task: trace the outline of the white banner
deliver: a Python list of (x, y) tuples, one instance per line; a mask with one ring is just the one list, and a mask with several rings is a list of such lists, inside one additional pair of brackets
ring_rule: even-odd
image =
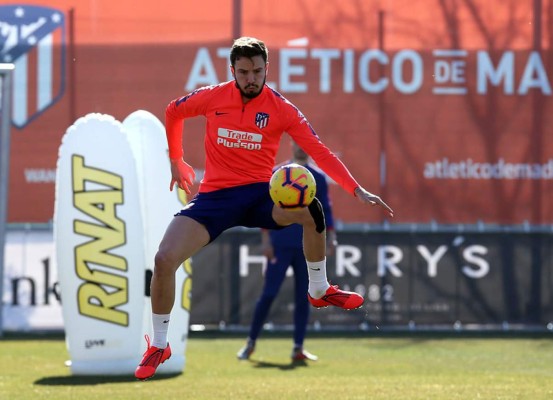
[(64, 135), (60, 149), (57, 167), (54, 231), (67, 343), (72, 363), (72, 372), (76, 374), (117, 373), (131, 373), (140, 360), (139, 350), (143, 328), (144, 288), (144, 254), (143, 231), (136, 172), (133, 156), (120, 123), (110, 116), (97, 114), (90, 114), (74, 123)]
[[(139, 362), (145, 349), (144, 333), (151, 331), (149, 296), (145, 295), (149, 284), (147, 270), (152, 269), (153, 257), (163, 233), (174, 212), (180, 208), (176, 194), (171, 195), (166, 185), (163, 191), (157, 187), (161, 175), (169, 170), (166, 146), (160, 144), (165, 141), (163, 125), (149, 113), (141, 111), (133, 114), (122, 124), (109, 115), (91, 114), (78, 120), (65, 134), (60, 148), (57, 169), (54, 232), (68, 350), (71, 355), (71, 369), (74, 374), (132, 374)], [(175, 313), (172, 335), (179, 338), (172, 344), (174, 361), (160, 367), (159, 373), (180, 372), (184, 366), (184, 352), (188, 328), (188, 309)], [(183, 271), (178, 276), (183, 281), (187, 278)]]
[[(127, 135), (135, 160), (142, 211), (146, 267), (146, 271), (153, 273), (153, 267), (154, 257), (167, 227), (172, 219), (174, 214), (186, 204), (186, 193), (181, 190), (168, 191), (171, 177), (167, 143), (164, 126), (154, 115), (140, 109), (128, 116), (123, 122), (124, 130)], [(171, 346), (173, 356), (158, 368), (159, 372), (169, 371), (174, 372), (183, 370), (185, 363), (185, 351), (188, 334), (190, 307), (191, 276), (191, 268), (189, 260), (184, 268), (179, 268), (176, 275), (176, 301), (171, 313), (171, 326), (169, 330), (168, 340)], [(150, 299), (146, 298), (144, 313), (144, 331), (153, 336), (151, 318), (151, 306)], [(147, 349), (143, 341), (143, 352)]]
[(54, 245), (52, 232), (48, 230), (42, 231), (19, 230), (7, 232), (5, 247), (3, 286), (3, 327), (5, 331), (62, 331), (64, 327), (61, 307), (57, 267), (54, 255)]

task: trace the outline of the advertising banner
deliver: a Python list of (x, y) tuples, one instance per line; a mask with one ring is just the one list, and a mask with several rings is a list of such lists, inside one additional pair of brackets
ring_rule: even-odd
[(3, 288), (3, 314), (3, 330), (24, 332), (31, 331), (59, 331), (63, 329), (63, 322), (59, 281), (57, 264), (55, 259), (53, 235), (51, 230), (34, 231), (22, 230), (8, 233), (6, 237), (5, 250), (4, 275), (2, 280)]
[[(169, 164), (163, 126), (157, 118), (144, 111), (136, 111), (121, 123), (108, 115), (90, 114), (76, 121), (64, 135), (58, 161), (54, 226), (57, 265), (59, 269), (63, 315), (72, 373), (82, 375), (107, 374), (130, 374), (136, 368), (145, 349), (144, 333), (152, 334), (149, 289), (155, 252), (172, 214), (169, 210), (178, 211), (182, 205), (176, 192), (172, 195), (159, 177), (169, 172)], [(182, 267), (177, 274), (177, 295), (179, 300), (172, 314), (173, 328), (169, 337), (175, 354), (160, 370), (160, 374), (181, 372), (184, 367), (190, 305), (189, 294), (191, 269)]]
[[(269, 46), (269, 84), (302, 110), (322, 140), (343, 160), (357, 180), (370, 191), (380, 194), (395, 210), (394, 223), (409, 223), (547, 225), (553, 221), (553, 208), (549, 200), (553, 194), (552, 52), (546, 27), (551, 26), (550, 0), (542, 1), (540, 10), (531, 2), (476, 1), (459, 4), (399, 1), (332, 2), (283, 0), (272, 5), (268, 14), (263, 3), (249, 2), (238, 18), (226, 0), (208, 0), (199, 4), (171, 3), (170, 7), (153, 8), (148, 3), (62, 0), (41, 1), (0, 7), (0, 61), (16, 63), (19, 67), (14, 87), (15, 112), (13, 119), (8, 222), (50, 222), (53, 217), (56, 156), (64, 131), (80, 116), (96, 111), (122, 120), (136, 109), (146, 110), (162, 121), (169, 101), (197, 88), (231, 79), (228, 56), (233, 24), (239, 19), (241, 34), (262, 38)], [(350, 195), (332, 184), (331, 191), (337, 221), (383, 223), (387, 215), (358, 206)], [(198, 117), (185, 123), (185, 157), (201, 176), (204, 163), (203, 140), (204, 120)], [(283, 146), (276, 163), (288, 158), (288, 146)]]
[[(164, 233), (174, 214), (186, 204), (186, 193), (180, 189), (170, 192), (168, 188), (171, 176), (168, 154), (168, 148), (163, 125), (155, 116), (143, 110), (133, 112), (123, 121), (122, 125), (134, 157), (143, 225), (144, 255), (145, 264), (144, 323), (144, 330), (153, 338), (153, 331), (151, 317), (151, 303), (149, 293), (150, 282), (154, 266), (154, 258)], [(161, 372), (181, 372), (185, 365), (185, 353), (188, 334), (192, 278), (191, 262), (187, 261), (176, 273), (176, 302), (171, 312), (171, 328), (168, 335), (168, 339), (173, 353), (170, 359), (166, 360), (160, 368)]]
[[(432, 232), (352, 232), (338, 232), (339, 245), (335, 256), (328, 258), (327, 272), (330, 282), (362, 293), (366, 301), (361, 309), (347, 312), (332, 307), (311, 311), (310, 328), (355, 330), (396, 328), (405, 329), (484, 329), (489, 326), (525, 329), (545, 329), (553, 320), (553, 241), (551, 233), (526, 234), (522, 232), (460, 232), (454, 233)], [(261, 252), (260, 233), (255, 230), (229, 231), (194, 257), (194, 289), (190, 293), (191, 283), (190, 275), (177, 290), (177, 296), (190, 312), (190, 324), (214, 328), (247, 328), (251, 321), (256, 301), (262, 289), (265, 259)], [(4, 326), (11, 331), (63, 329), (59, 292), (59, 272), (52, 256), (54, 244), (51, 232), (17, 232), (9, 232), (6, 258), (7, 273), (4, 280)], [(293, 275), (289, 274), (273, 304), (267, 323), (278, 328), (291, 326), (294, 303)]]
[[(311, 325), (323, 328), (373, 329), (414, 326), (436, 328), (443, 327), (451, 329), (455, 326), (501, 326), (505, 324), (543, 328), (553, 320), (553, 285), (551, 272), (553, 267), (553, 239), (550, 233), (541, 234), (465, 232), (458, 233), (418, 232), (407, 233), (379, 232), (339, 232), (337, 254), (327, 260), (327, 274), (331, 283), (360, 292), (366, 300), (361, 309), (346, 312), (332, 307), (311, 311)], [(261, 293), (266, 262), (261, 253), (259, 232), (238, 230), (226, 234), (195, 257), (194, 304), (191, 317), (192, 324), (248, 326), (253, 316), (255, 300)], [(287, 276), (266, 322), (281, 326), (292, 324), (292, 312), (294, 305), (293, 276)], [(202, 296), (209, 288), (210, 296)]]
[(143, 224), (140, 205), (140, 195), (134, 158), (121, 124), (109, 115), (90, 114), (78, 120), (68, 130), (60, 147), (56, 181), (56, 203), (54, 221), (54, 235), (57, 263), (60, 273), (60, 283), (67, 344), (71, 357), (71, 369), (74, 374), (131, 373), (139, 361), (143, 330), (144, 290), (145, 286)]

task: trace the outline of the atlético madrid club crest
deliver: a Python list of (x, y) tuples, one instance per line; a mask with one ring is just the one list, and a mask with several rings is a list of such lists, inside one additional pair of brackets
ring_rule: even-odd
[(259, 112), (256, 114), (255, 121), (257, 126), (261, 129), (265, 128), (268, 124), (269, 120), (269, 114), (263, 112)]
[(58, 10), (48, 7), (25, 5), (1, 5), (0, 10), (0, 63), (13, 63), (15, 67), (13, 78), (12, 123), (19, 128), (23, 128), (40, 115), (62, 97), (64, 91), (66, 42), (65, 37), (65, 15)]

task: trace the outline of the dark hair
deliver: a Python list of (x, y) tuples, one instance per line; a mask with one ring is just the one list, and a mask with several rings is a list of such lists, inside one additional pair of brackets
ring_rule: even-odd
[(252, 37), (240, 37), (234, 41), (230, 53), (230, 61), (232, 66), (234, 66), (237, 59), (244, 57), (251, 58), (255, 56), (261, 55), (265, 63), (267, 63), (268, 57), (268, 51), (263, 41)]

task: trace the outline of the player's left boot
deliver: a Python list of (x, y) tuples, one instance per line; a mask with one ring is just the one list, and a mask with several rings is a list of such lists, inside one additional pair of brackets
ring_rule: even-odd
[(327, 290), (324, 296), (318, 299), (313, 298), (308, 292), (308, 299), (312, 306), (319, 308), (333, 306), (349, 310), (352, 309), (360, 308), (364, 301), (363, 297), (356, 293), (342, 290), (336, 285), (331, 285)]
[(150, 345), (150, 339), (148, 335), (144, 335), (147, 343), (147, 349), (144, 354), (141, 362), (135, 371), (135, 377), (139, 379), (144, 380), (152, 377), (155, 374), (157, 367), (171, 357), (171, 349), (169, 343), (167, 343), (167, 347), (162, 349)]
[(305, 350), (301, 347), (294, 347), (294, 348), (291, 355), (292, 361), (301, 361), (305, 360), (316, 361), (318, 360), (318, 356), (312, 354)]

